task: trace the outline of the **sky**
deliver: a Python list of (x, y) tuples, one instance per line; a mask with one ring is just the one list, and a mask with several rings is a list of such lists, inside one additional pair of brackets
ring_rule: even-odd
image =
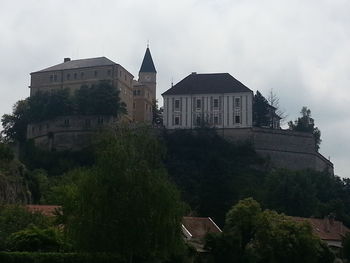
[(175, 1), (161, 0), (94, 0), (32, 0), (12, 1), (0, 0), (0, 115), (11, 112), (14, 103), (29, 96), (30, 73), (63, 62), (64, 57), (78, 59), (104, 56), (125, 67), (136, 79), (148, 41), (157, 71), (157, 97), (162, 105), (161, 93), (170, 88), (172, 82), (176, 83), (192, 72), (203, 73), (227, 72), (254, 91), (258, 90), (266, 97), (271, 89), (279, 97), (281, 107), (288, 113), (287, 121), (296, 119), (304, 105), (310, 108), (316, 125), (321, 131), (322, 142), (320, 152), (334, 163), (336, 174), (342, 177), (350, 177), (349, 157), (350, 145), (348, 134), (350, 127), (350, 33), (350, 0), (179, 0)]

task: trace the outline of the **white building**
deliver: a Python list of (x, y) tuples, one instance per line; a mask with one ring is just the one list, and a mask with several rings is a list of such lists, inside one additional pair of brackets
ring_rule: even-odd
[(178, 83), (162, 94), (164, 101), (164, 106), (163, 123), (167, 129), (177, 129), (175, 128), (188, 129), (195, 128), (203, 125), (207, 125), (218, 128), (241, 128), (252, 127), (252, 113), (253, 91), (248, 88), (229, 74), (227, 73), (203, 74), (192, 73)]

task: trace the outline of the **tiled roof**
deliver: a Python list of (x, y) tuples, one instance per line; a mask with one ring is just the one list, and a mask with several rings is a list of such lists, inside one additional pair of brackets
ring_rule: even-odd
[(253, 92), (243, 84), (228, 73), (220, 73), (202, 74), (192, 73), (162, 94), (163, 95), (202, 94), (228, 93), (245, 92)]
[(60, 208), (60, 206), (52, 205), (26, 205), (27, 210), (31, 212), (39, 212), (46, 216), (55, 216), (55, 212)]
[(313, 233), (323, 240), (342, 241), (342, 237), (344, 237), (347, 232), (350, 232), (350, 229), (343, 225), (343, 223), (339, 221), (329, 219), (329, 218), (320, 219), (314, 218), (290, 217), (292, 219), (298, 222), (309, 222), (312, 227), (313, 231)]
[(85, 59), (73, 60), (61, 63), (44, 69), (33, 73), (43, 72), (50, 71), (56, 71), (61, 70), (74, 69), (90, 67), (103, 66), (116, 65), (116, 63), (112, 61), (105, 57), (99, 57), (95, 58), (91, 58)]
[(147, 47), (142, 63), (141, 67), (139, 71), (140, 72), (149, 72), (156, 73), (156, 70), (153, 61), (150, 51), (151, 50)]
[(183, 217), (182, 224), (191, 235), (191, 238), (204, 238), (206, 234), (211, 233), (220, 233), (222, 232), (220, 228), (212, 221), (210, 217)]

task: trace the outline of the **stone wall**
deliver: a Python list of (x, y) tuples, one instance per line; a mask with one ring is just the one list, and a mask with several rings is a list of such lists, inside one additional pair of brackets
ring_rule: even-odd
[(326, 170), (333, 174), (334, 170), (333, 163), (331, 162), (316, 151), (314, 140), (313, 136), (311, 134), (286, 130), (279, 130), (259, 128), (246, 128), (244, 129), (226, 129), (218, 130), (218, 133), (228, 139), (234, 141), (248, 141), (252, 142), (256, 151), (262, 155), (270, 158), (272, 165), (277, 168), (285, 168), (293, 170), (298, 170), (310, 168), (318, 171), (322, 171)]
[(35, 144), (42, 149), (51, 150), (78, 150), (90, 144), (93, 137), (96, 133), (97, 130), (102, 129), (114, 124), (117, 120), (112, 116), (101, 116), (92, 115), (88, 116), (64, 116), (56, 118), (52, 120), (28, 125), (27, 130), (27, 139), (33, 139)]

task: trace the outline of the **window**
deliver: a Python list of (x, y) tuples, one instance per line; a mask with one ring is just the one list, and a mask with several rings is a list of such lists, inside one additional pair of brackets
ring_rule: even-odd
[(133, 93), (134, 96), (136, 96), (136, 90), (134, 90)]
[(196, 118), (196, 125), (199, 126), (201, 125), (201, 118), (202, 117), (198, 116)]
[(94, 71), (94, 77), (97, 77), (98, 75), (98, 71)]
[(201, 109), (201, 101), (202, 100), (198, 99), (196, 101), (196, 107), (197, 109)]
[(53, 75), (50, 75), (50, 82), (53, 82)]
[(146, 105), (146, 110), (148, 110), (148, 104), (146, 102), (145, 107)]
[(69, 119), (65, 119), (64, 121), (64, 125), (67, 126), (69, 126), (70, 122)]
[(180, 125), (180, 116), (175, 116), (174, 121), (174, 125)]
[(238, 108), (240, 107), (240, 98), (235, 98), (235, 107)]
[(103, 124), (104, 120), (103, 117), (98, 117), (98, 124)]
[(140, 95), (141, 91), (140, 93), (140, 90), (137, 90), (137, 95)]
[(57, 75), (54, 75), (54, 80), (56, 83), (57, 79)]
[(136, 107), (136, 105), (134, 101), (133, 103), (133, 109), (137, 108)]
[(214, 121), (214, 125), (218, 125), (219, 123), (219, 118), (216, 114), (213, 119)]
[(66, 77), (67, 80), (70, 80), (70, 74), (68, 73)]
[(111, 70), (107, 70), (107, 75), (110, 76), (111, 74)]
[(240, 123), (240, 116), (238, 115), (236, 116), (235, 117), (235, 123)]
[(180, 100), (175, 100), (175, 110), (180, 110)]
[(81, 72), (80, 77), (81, 75), (81, 79), (84, 79), (84, 72)]
[(74, 73), (74, 78), (76, 81), (77, 77), (77, 73)]
[(214, 99), (213, 103), (213, 107), (217, 109), (219, 106), (219, 100), (218, 99)]

